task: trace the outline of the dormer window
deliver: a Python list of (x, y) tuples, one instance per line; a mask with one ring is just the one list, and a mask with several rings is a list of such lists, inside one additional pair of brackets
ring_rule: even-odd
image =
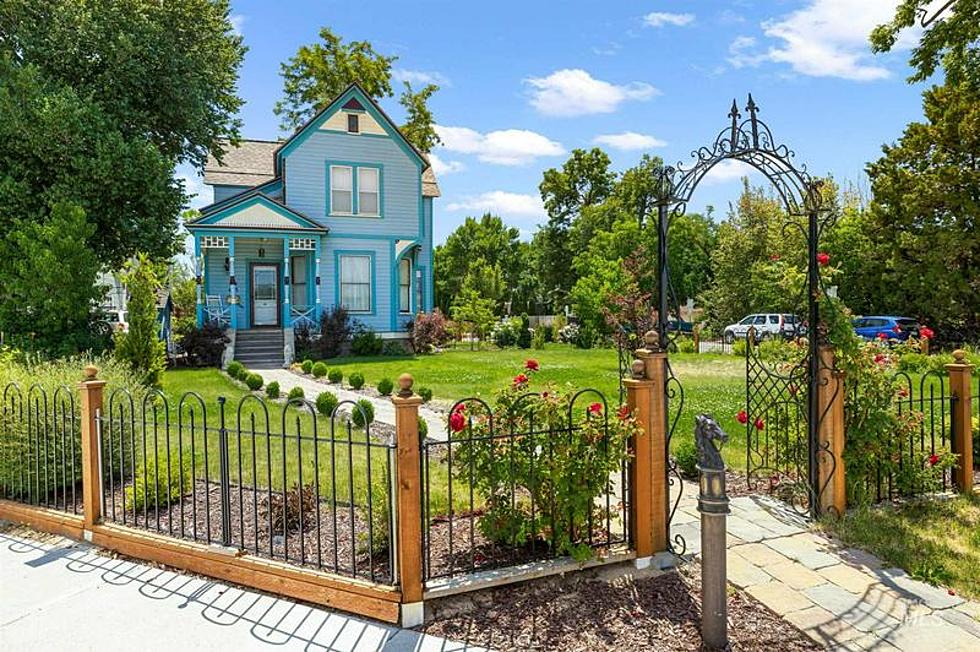
[(351, 113), (347, 115), (347, 131), (350, 133), (359, 133), (359, 115)]

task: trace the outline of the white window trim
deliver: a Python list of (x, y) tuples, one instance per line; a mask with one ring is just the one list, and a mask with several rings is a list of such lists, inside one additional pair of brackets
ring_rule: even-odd
[[(356, 166), (357, 183), (355, 184), (357, 188), (357, 211), (356, 215), (367, 217), (381, 217), (381, 169), (370, 165)], [(365, 191), (375, 194), (377, 199), (376, 202), (378, 208), (377, 212), (370, 213), (360, 212), (360, 206), (361, 202), (360, 197), (361, 192), (366, 192), (361, 190), (360, 174), (365, 170), (371, 170), (376, 174), (377, 188), (375, 191)]]
[[(356, 188), (355, 175), (355, 167), (347, 165), (330, 165), (329, 191), (330, 197), (330, 214), (335, 215), (352, 216), (357, 214), (353, 211), (356, 207), (355, 201), (356, 197), (355, 186)], [(351, 177), (351, 187), (349, 190), (343, 189), (338, 190), (343, 191), (350, 192), (351, 196), (351, 211), (341, 211), (335, 210), (333, 203), (334, 184), (333, 183), (333, 171), (336, 169), (346, 169), (350, 171)]]
[[(337, 298), (338, 303), (346, 307), (349, 312), (355, 314), (369, 314), (373, 312), (374, 271), (373, 260), (372, 256), (365, 254), (339, 254), (338, 285), (339, 296)], [(363, 258), (368, 260), (368, 279), (366, 284), (368, 287), (368, 293), (367, 308), (363, 309), (353, 309), (344, 302), (344, 287), (345, 283), (343, 274), (344, 260), (350, 258)], [(363, 285), (363, 283), (357, 283), (357, 285)]]
[[(399, 313), (404, 314), (411, 314), (413, 297), (412, 288), (412, 280), (414, 273), (414, 266), (410, 258), (402, 258), (398, 264), (398, 277), (399, 299)], [(409, 268), (408, 281), (408, 300), (407, 305), (402, 305), (402, 289), (406, 286), (402, 283), (401, 266), (407, 262)]]

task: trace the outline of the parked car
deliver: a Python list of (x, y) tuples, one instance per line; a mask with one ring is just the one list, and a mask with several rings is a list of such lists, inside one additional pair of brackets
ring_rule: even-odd
[(764, 314), (753, 314), (744, 318), (737, 323), (726, 326), (723, 332), (723, 338), (726, 343), (730, 343), (737, 339), (746, 337), (750, 328), (755, 328), (756, 340), (760, 340), (772, 337), (779, 337), (790, 338), (804, 334), (805, 329), (800, 321), (794, 314), (766, 313)]
[(103, 309), (104, 317), (104, 321), (107, 322), (112, 331), (119, 331), (128, 332), (129, 324), (128, 326), (127, 311), (113, 308)]
[(683, 334), (693, 334), (693, 323), (673, 317), (669, 317), (667, 324), (667, 330), (671, 332), (679, 332)]
[(866, 340), (883, 339), (892, 339), (905, 342), (911, 335), (918, 337), (921, 326), (914, 318), (895, 316), (864, 316), (854, 319), (852, 323), (856, 333)]

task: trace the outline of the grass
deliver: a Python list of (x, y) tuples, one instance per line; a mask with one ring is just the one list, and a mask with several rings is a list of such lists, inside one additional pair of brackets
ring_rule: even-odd
[(980, 600), (980, 495), (961, 496), (951, 498), (943, 497), (921, 498), (903, 504), (853, 509), (843, 518), (837, 521), (829, 520), (822, 522), (823, 527), (838, 537), (847, 545), (866, 549), (892, 565), (903, 568), (912, 576), (927, 582), (952, 589), (964, 597)]
[[(611, 405), (618, 404), (619, 380), (617, 351), (609, 349), (585, 350), (562, 344), (548, 344), (545, 349), (488, 349), (473, 351), (461, 348), (433, 355), (385, 357), (342, 357), (326, 361), (329, 367), (342, 369), (345, 380), (351, 372), (361, 372), (365, 377), (367, 386), (373, 386), (384, 377), (394, 380), (402, 373), (412, 373), (416, 387), (426, 386), (433, 390), (434, 400), (444, 403), (470, 397), (492, 398), (496, 390), (509, 384), (528, 358), (535, 358), (542, 368), (535, 376), (532, 389), (548, 384), (574, 389), (593, 388), (603, 393)], [(713, 415), (731, 437), (724, 453), (727, 464), (736, 469), (745, 469), (745, 427), (735, 422), (735, 414), (745, 405), (745, 381), (744, 360), (737, 356), (714, 354), (671, 354), (669, 363), (684, 389), (684, 401), (672, 446), (693, 438), (694, 415), (705, 413)]]

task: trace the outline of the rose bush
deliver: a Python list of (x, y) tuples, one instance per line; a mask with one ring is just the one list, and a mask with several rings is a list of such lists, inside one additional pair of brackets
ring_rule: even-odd
[(522, 546), (536, 539), (543, 540), (554, 552), (582, 559), (593, 554), (588, 542), (591, 534), (602, 540), (606, 534), (595, 529), (606, 524), (606, 506), (596, 498), (612, 491), (611, 479), (628, 457), (628, 442), (642, 431), (626, 407), (610, 413), (604, 401), (576, 402), (574, 396), (550, 386), (539, 392), (530, 392), (533, 376), (541, 366), (530, 359), (509, 385), (497, 392), (492, 405), (480, 401), (460, 402), (453, 407), (449, 419), (454, 475), (485, 498), (485, 507), (477, 525), (486, 538), (505, 545)]

